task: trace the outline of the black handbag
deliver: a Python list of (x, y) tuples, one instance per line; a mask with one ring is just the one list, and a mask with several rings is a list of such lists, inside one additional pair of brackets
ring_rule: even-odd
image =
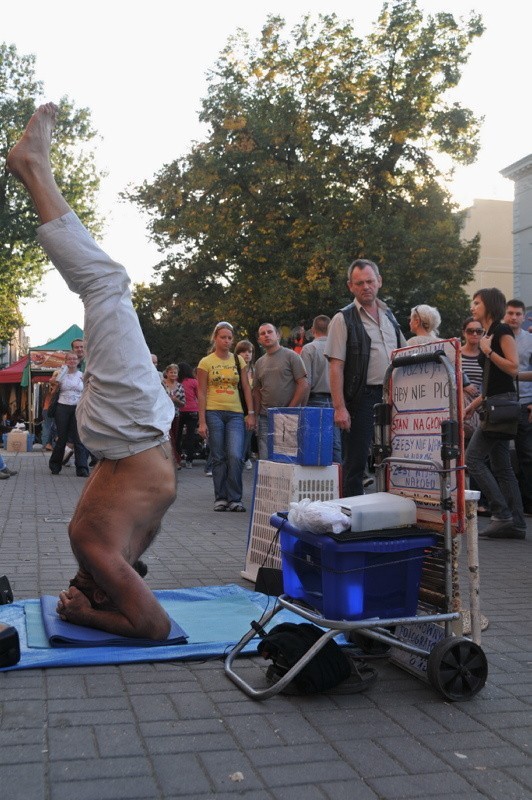
[(486, 397), (484, 401), (484, 414), (487, 421), (493, 424), (511, 422), (518, 422), (520, 415), (520, 405), (517, 393), (513, 392), (500, 394)]
[(480, 424), (481, 430), (486, 433), (504, 434), (511, 437), (516, 436), (520, 413), (519, 390), (518, 378), (516, 378), (517, 391), (488, 396), (486, 394), (490, 369), (490, 359), (486, 357), (483, 376), (483, 388), (484, 400), (479, 410)]
[(247, 416), (248, 412), (248, 408), (244, 394), (241, 379), (241, 369), (239, 361), (239, 356), (235, 354), (235, 364), (238, 374), (238, 392), (242, 407), (244, 416)]

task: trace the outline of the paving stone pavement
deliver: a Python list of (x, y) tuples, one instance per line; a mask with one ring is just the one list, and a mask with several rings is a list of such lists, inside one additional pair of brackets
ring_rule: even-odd
[[(369, 691), (349, 696), (276, 697), (261, 703), (251, 700), (226, 678), (221, 661), (141, 664), (0, 672), (0, 788), (5, 800), (147, 800), (248, 798), (252, 800), (397, 800), (401, 798), (519, 800), (532, 798), (531, 740), (532, 658), (532, 523), (529, 518), (527, 541), (480, 541), (481, 607), (490, 623), (481, 641), (490, 665), (487, 686), (470, 702), (448, 703), (429, 686), (382, 659), (375, 662), (380, 678)], [(0, 484), (0, 573), (9, 576), (16, 599), (56, 593), (72, 577), (74, 566), (65, 528), (84, 483), (69, 467), (53, 478), (47, 467), (47, 457), (36, 449), (32, 454), (4, 454), (9, 467), (20, 474)], [(161, 589), (236, 583), (252, 588), (240, 575), (245, 558), (249, 514), (221, 514), (212, 512), (212, 481), (203, 475), (203, 465), (197, 461), (193, 469), (179, 472), (178, 497), (147, 557), (149, 586)], [(239, 659), (237, 670), (256, 684), (262, 667), (257, 659)], [(251, 505), (252, 473), (245, 472), (245, 502)], [(466, 564), (461, 564), (465, 586)]]

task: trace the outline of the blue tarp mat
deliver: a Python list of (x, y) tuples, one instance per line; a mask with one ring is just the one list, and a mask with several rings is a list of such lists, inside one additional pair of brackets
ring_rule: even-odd
[[(26, 669), (30, 668), (117, 664), (122, 663), (188, 660), (201, 660), (222, 655), (231, 649), (251, 627), (251, 620), (258, 620), (265, 609), (274, 607), (275, 598), (231, 584), (226, 586), (202, 587), (187, 589), (154, 591), (155, 595), (170, 615), (189, 635), (188, 644), (168, 645), (162, 647), (112, 646), (79, 648), (65, 647), (50, 647), (43, 627), (40, 599), (24, 600), (0, 607), (0, 623), (15, 627), (20, 635), (21, 659), (17, 665), (2, 670)], [(286, 621), (301, 622), (302, 618), (283, 609), (272, 620), (269, 627)], [(256, 652), (258, 637), (244, 648), (243, 653), (252, 654)]]
[[(30, 616), (26, 608), (26, 624), (28, 644), (30, 648), (36, 646), (32, 634), (38, 622), (43, 624), (46, 638), (46, 648), (49, 644), (54, 647), (78, 647), (113, 646), (132, 647), (132, 641), (130, 637), (114, 634), (98, 629), (74, 624), (62, 620), (56, 612), (57, 596), (46, 595), (40, 598), (41, 615), (30, 622)], [(138, 647), (156, 647), (185, 644), (188, 636), (182, 627), (178, 625), (169, 613), (171, 629), (166, 640), (157, 641), (144, 638), (134, 639), (133, 644)]]

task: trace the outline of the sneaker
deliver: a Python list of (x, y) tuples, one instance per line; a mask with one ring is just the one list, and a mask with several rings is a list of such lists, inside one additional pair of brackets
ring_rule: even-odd
[(246, 470), (251, 470), (253, 467), (253, 465), (250, 459), (248, 459), (247, 461), (246, 459), (244, 466)]
[(519, 528), (514, 526), (512, 521), (512, 526), (486, 533), (487, 530), (478, 535), (484, 538), (495, 539), (515, 539), (522, 540), (526, 538), (527, 528)]
[(68, 465), (74, 451), (69, 447), (67, 446), (65, 449), (62, 464), (64, 466)]
[(192, 469), (192, 462), (188, 461), (186, 461), (185, 464), (185, 468), (188, 469)]
[(1, 471), (0, 474), (0, 480), (6, 480), (10, 478), (10, 475), (5, 473), (6, 472)]
[(2, 474), (8, 477), (13, 476), (18, 474), (18, 471), (14, 471), (9, 469), (6, 466), (4, 469), (0, 470), (0, 474)]
[(224, 512), (226, 511), (228, 507), (227, 505), (227, 501), (223, 500), (216, 500), (214, 504), (214, 511), (220, 512)]
[(210, 470), (205, 470), (204, 473), (205, 477), (211, 477), (212, 475), (212, 471)]
[(489, 538), (496, 536), (503, 532), (514, 528), (513, 518), (502, 519), (492, 518), (491, 521), (487, 527), (478, 536)]

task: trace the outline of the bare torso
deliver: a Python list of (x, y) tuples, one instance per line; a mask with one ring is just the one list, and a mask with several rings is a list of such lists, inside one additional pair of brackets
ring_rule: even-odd
[(99, 463), (86, 485), (69, 527), (69, 533), (72, 550), (84, 574), (84, 580), (92, 581), (93, 587), (100, 590), (92, 607), (86, 596), (73, 587), (60, 595), (58, 613), (69, 621), (132, 636), (148, 636), (152, 638), (165, 638), (170, 627), (166, 615), (145, 583), (132, 566), (152, 542), (158, 530), (164, 514), (175, 498), (175, 472), (168, 445), (161, 445), (118, 461), (105, 460)]

